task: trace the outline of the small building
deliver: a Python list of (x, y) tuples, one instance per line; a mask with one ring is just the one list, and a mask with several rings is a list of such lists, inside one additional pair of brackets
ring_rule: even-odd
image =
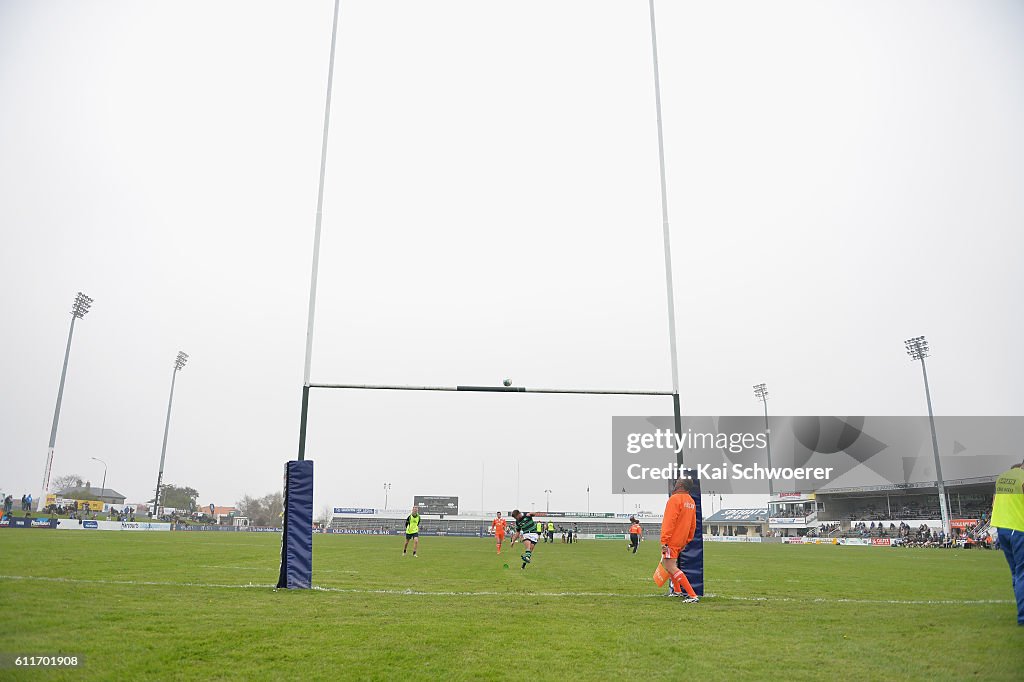
[(121, 506), (125, 503), (126, 497), (115, 490), (107, 488), (93, 488), (89, 485), (66, 488), (55, 493), (57, 498), (81, 500), (93, 500), (102, 502), (105, 504)]
[(238, 516), (239, 512), (237, 508), (232, 506), (219, 506), (212, 503), (199, 507), (197, 511), (201, 514), (211, 517), (217, 524), (230, 523), (232, 519)]
[(769, 515), (769, 523), (772, 533), (777, 536), (787, 537), (794, 536), (802, 536), (822, 525), (818, 514), (825, 508), (815, 492), (784, 492), (773, 494), (768, 501)]
[(722, 536), (732, 536), (763, 537), (768, 535), (768, 510), (764, 508), (744, 508), (740, 509), (723, 509), (704, 519), (703, 524), (705, 531), (705, 535)]

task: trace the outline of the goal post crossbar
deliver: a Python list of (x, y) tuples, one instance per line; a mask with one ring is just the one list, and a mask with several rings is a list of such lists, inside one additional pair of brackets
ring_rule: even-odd
[(520, 386), (480, 386), (466, 385), (444, 386), (381, 384), (316, 383), (310, 383), (308, 388), (368, 390), (421, 391), (522, 393), (552, 394), (603, 395), (670, 396), (675, 395), (670, 391), (615, 389), (561, 388), (535, 388)]

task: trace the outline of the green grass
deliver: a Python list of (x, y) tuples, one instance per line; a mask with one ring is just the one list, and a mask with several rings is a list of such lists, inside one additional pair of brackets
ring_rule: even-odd
[(538, 546), (532, 566), (520, 571), (517, 550), (496, 558), (489, 539), (422, 538), (420, 558), (401, 557), (402, 537), (316, 536), (314, 582), (326, 590), (275, 591), (280, 536), (254, 533), (172, 533), (82, 532), (6, 529), (0, 532), (0, 609), (4, 615), (0, 653), (83, 655), (84, 667), (66, 671), (0, 670), (0, 679), (262, 679), (606, 680), (611, 679), (819, 679), (830, 676), (861, 680), (1022, 679), (1024, 628), (1016, 626), (1008, 568), (1000, 552), (859, 547), (707, 544), (706, 549), (707, 590), (718, 595), (693, 606), (660, 597), (650, 578), (657, 561), (658, 546), (648, 541), (634, 558), (620, 541), (596, 541)]

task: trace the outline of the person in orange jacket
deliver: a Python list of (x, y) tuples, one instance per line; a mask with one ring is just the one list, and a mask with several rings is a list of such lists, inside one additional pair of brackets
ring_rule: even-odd
[(642, 526), (636, 517), (630, 517), (631, 525), (629, 528), (629, 532), (630, 542), (628, 547), (635, 556), (640, 542), (642, 538), (643, 532)]
[(690, 494), (692, 483), (690, 479), (682, 477), (677, 480), (666, 506), (661, 529), (662, 565), (669, 575), (676, 593), (681, 595), (684, 591), (687, 595), (683, 602), (696, 603), (699, 599), (685, 575), (678, 567), (678, 555), (693, 538), (696, 528), (696, 505)]

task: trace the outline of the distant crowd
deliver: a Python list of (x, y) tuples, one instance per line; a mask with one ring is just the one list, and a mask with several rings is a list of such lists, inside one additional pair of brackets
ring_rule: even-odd
[(839, 530), (841, 526), (841, 524), (837, 522), (835, 523), (829, 523), (821, 524), (819, 527), (810, 529), (807, 534), (808, 537), (826, 537)]
[(916, 530), (905, 524), (901, 524), (899, 531), (899, 536), (891, 541), (892, 546), (903, 547), (971, 548), (978, 547), (988, 549), (994, 548), (995, 544), (989, 532), (989, 524), (980, 521), (975, 527), (959, 529), (954, 527), (948, 535), (941, 530), (934, 530), (922, 523)]
[[(109, 505), (104, 511), (98, 511), (90, 508), (90, 504), (86, 501), (65, 501), (60, 504), (52, 504), (45, 507), (41, 513), (53, 517), (62, 517), (81, 520), (93, 520), (101, 518), (126, 522), (134, 522), (136, 513), (135, 506), (126, 504), (119, 509)], [(25, 494), (21, 498), (17, 511), (31, 517), (33, 509), (33, 498), (31, 494)], [(2, 496), (2, 515), (7, 518), (15, 513), (15, 500), (11, 494)]]
[(135, 510), (133, 506), (126, 505), (119, 510), (111, 506), (106, 512), (98, 512), (90, 508), (88, 504), (75, 501), (70, 504), (50, 505), (44, 511), (54, 516), (82, 520), (95, 520), (104, 516), (108, 520), (114, 520), (124, 522), (135, 522)]
[(983, 519), (971, 527), (953, 528), (949, 534), (940, 529), (932, 529), (925, 522), (915, 528), (904, 522), (897, 525), (891, 521), (887, 526), (881, 522), (867, 524), (863, 521), (853, 525), (852, 530), (864, 538), (877, 537), (891, 537), (893, 546), (924, 547), (967, 548), (978, 546), (988, 548), (994, 545), (989, 533), (989, 524)]
[[(3, 497), (3, 516), (10, 516), (12, 513), (14, 505), (14, 500), (13, 495), (9, 494)], [(26, 494), (21, 497), (20, 504), (20, 511), (25, 512), (30, 512), (33, 504), (33, 499), (31, 494)]]

